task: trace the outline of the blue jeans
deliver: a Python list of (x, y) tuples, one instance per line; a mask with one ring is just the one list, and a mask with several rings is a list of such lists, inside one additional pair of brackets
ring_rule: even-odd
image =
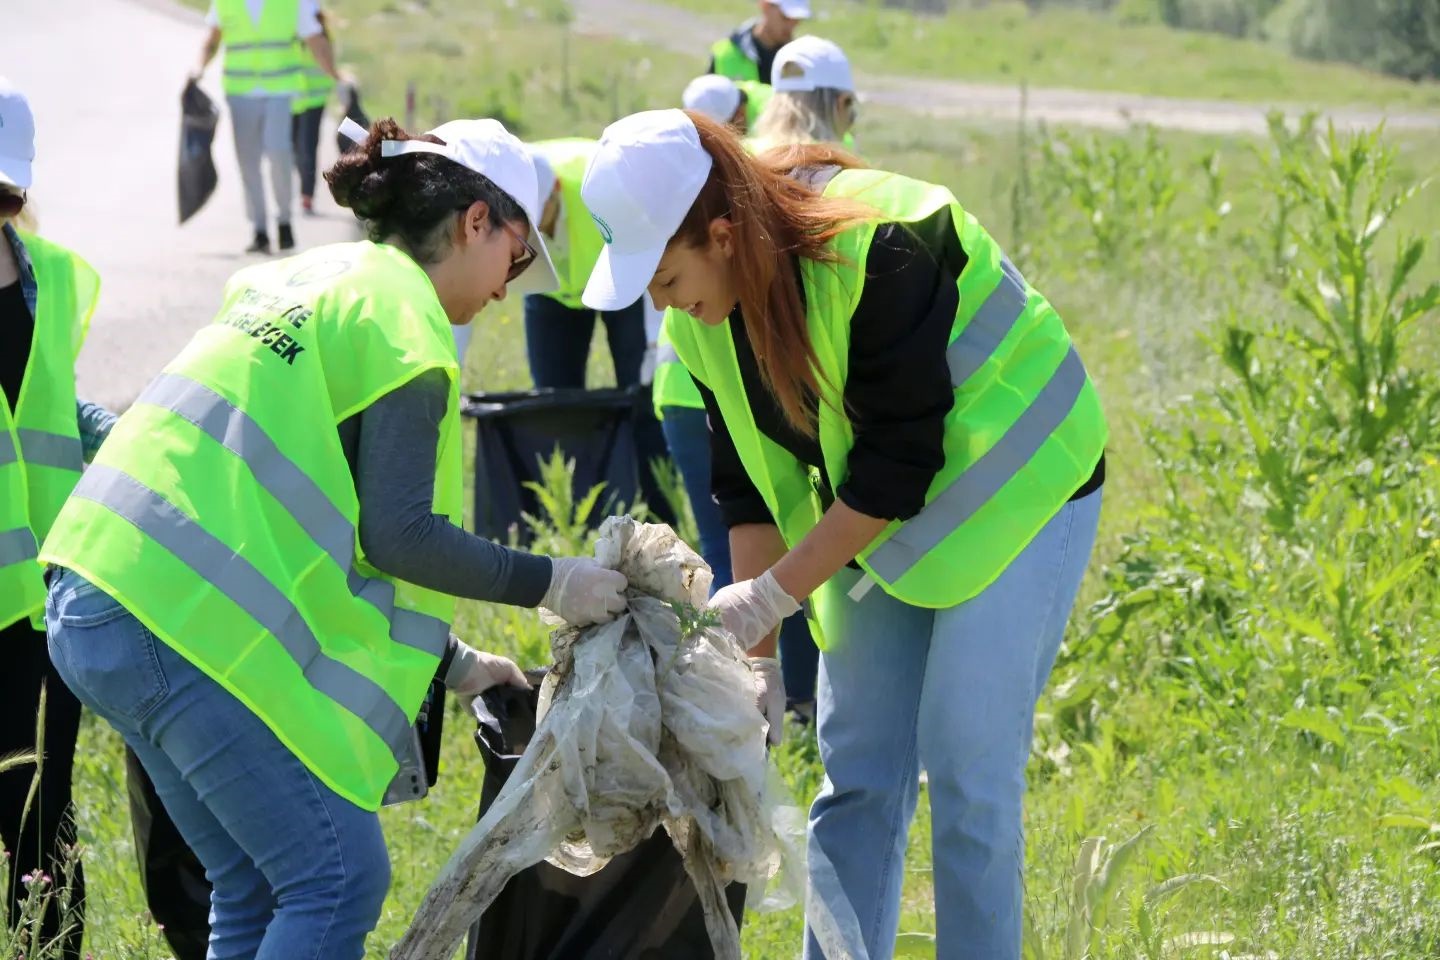
[[(711, 494), (710, 469), (710, 437), (706, 410), (668, 406), (662, 409), (664, 436), (671, 456), (680, 474), (695, 517), (700, 541), (700, 553), (714, 573), (712, 592), (732, 583), (728, 530)], [(779, 638), (779, 658), (788, 701), (802, 703), (814, 700), (819, 653), (804, 615), (797, 614), (784, 621)]]
[(711, 493), (711, 464), (710, 437), (706, 410), (672, 406), (662, 408), (662, 428), (670, 454), (680, 475), (695, 518), (699, 540), (699, 551), (714, 575), (712, 592), (732, 583), (728, 530)]
[(548, 296), (532, 295), (525, 297), (524, 312), (527, 356), (535, 388), (581, 388), (585, 386), (585, 375), (596, 317), (604, 324), (614, 366), (617, 385), (623, 388), (638, 384), (646, 347), (643, 304), (639, 300), (624, 309), (599, 313), (585, 308), (571, 308)]
[(117, 601), (75, 572), (53, 577), (46, 608), (50, 654), (61, 677), (82, 702), (115, 728), (139, 758), (181, 834), (200, 859), (212, 886), (210, 960), (357, 960), (363, 956), (365, 937), (378, 921), (390, 879), (390, 864), (378, 817), (337, 795), (312, 774), (250, 709), (155, 636)]
[[(917, 804), (919, 767), (925, 767), (929, 785), (938, 959), (1018, 960), (1020, 956), (1024, 857), (1021, 811), (1036, 702), (1047, 680), (1094, 545), (1102, 498), (1099, 492), (1065, 505), (992, 585), (967, 603), (935, 611), (907, 605), (875, 587), (858, 603), (841, 598), (841, 614), (825, 624), (827, 648), (822, 655), (816, 720), (825, 780), (810, 815), (809, 870), (816, 891), (840, 891), (849, 905), (830, 905), (841, 928), (864, 943), (851, 954), (877, 960), (891, 956), (898, 928), (907, 834)], [(822, 589), (848, 591), (860, 575), (847, 569)], [(808, 933), (805, 960), (824, 956)]]

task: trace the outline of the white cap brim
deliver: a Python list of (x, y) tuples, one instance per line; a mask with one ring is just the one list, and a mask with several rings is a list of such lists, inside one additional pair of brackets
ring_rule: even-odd
[(581, 297), (582, 303), (588, 308), (600, 311), (609, 311), (623, 309), (636, 302), (645, 292), (654, 276), (664, 252), (664, 246), (626, 254), (618, 254), (613, 246), (607, 244), (602, 250)]
[(7, 157), (0, 157), (0, 185), (15, 187), (21, 190), (28, 190), (32, 183), (32, 165), (31, 161)]
[(536, 259), (523, 273), (507, 286), (508, 292), (520, 295), (544, 294), (554, 292), (560, 289), (560, 282), (542, 235), (532, 223), (527, 238), (528, 243), (537, 253)]

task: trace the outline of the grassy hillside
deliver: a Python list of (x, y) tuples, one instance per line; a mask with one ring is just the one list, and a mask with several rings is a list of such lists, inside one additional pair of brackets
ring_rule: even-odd
[[(1214, 98), (1315, 105), (1363, 103), (1384, 106), (1440, 107), (1440, 84), (1417, 85), (1350, 66), (1301, 60), (1260, 42), (1176, 30), (1160, 25), (1130, 25), (1106, 15), (1056, 7), (1034, 16), (1019, 2), (998, 2), (929, 18), (849, 0), (820, 0), (813, 5), (817, 16), (804, 29), (838, 42), (860, 67), (878, 72), (994, 82), (1027, 82), (1044, 86), (1133, 92), (1164, 96)], [(708, 15), (724, 29), (725, 19), (714, 20), (722, 10), (732, 10), (735, 23), (749, 15), (749, 3), (716, 4), (707, 0), (666, 0), (666, 6), (678, 6)]]

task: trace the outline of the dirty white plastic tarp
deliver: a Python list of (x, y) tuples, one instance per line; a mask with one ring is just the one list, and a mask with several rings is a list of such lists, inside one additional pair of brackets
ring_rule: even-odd
[[(497, 798), (442, 871), (393, 954), (391, 960), (445, 960), (513, 874), (544, 859), (577, 875), (590, 875), (664, 826), (681, 854), (700, 895), (716, 958), (740, 958), (738, 932), (724, 899), (724, 885), (736, 880), (750, 886), (750, 909), (785, 909), (804, 896), (804, 815), (788, 802), (766, 756), (764, 720), (757, 709), (749, 662), (731, 636), (716, 626), (698, 627), (683, 638), (677, 608), (704, 609), (711, 580), (709, 569), (667, 526), (639, 523), (627, 517), (612, 517), (601, 527), (596, 560), (627, 575), (629, 610), (613, 622), (581, 630), (562, 628), (551, 637), (554, 666), (541, 689), (536, 734)], [(832, 960), (843, 960), (850, 951), (826, 949)], [(825, 942), (828, 916), (818, 922)]]

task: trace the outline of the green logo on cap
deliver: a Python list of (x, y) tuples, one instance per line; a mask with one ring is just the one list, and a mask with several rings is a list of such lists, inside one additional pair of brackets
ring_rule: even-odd
[(592, 218), (596, 224), (601, 234), (603, 240), (607, 245), (613, 243), (613, 232), (609, 225), (601, 218), (593, 213), (591, 213)]

